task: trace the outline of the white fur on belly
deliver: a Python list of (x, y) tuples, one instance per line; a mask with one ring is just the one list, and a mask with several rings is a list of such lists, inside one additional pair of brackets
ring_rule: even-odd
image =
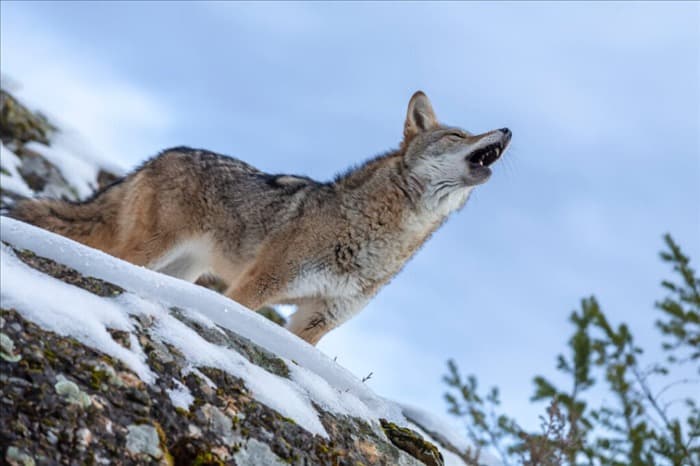
[(211, 267), (212, 241), (207, 235), (188, 239), (179, 243), (169, 250), (162, 256), (149, 264), (147, 268), (185, 280), (193, 282), (203, 274), (209, 272)]

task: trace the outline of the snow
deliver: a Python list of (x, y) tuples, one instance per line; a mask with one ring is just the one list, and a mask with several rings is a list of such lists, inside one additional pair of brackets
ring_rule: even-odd
[(116, 298), (102, 298), (79, 288), (71, 286), (37, 271), (20, 261), (8, 246), (1, 245), (0, 272), (1, 287), (0, 299), (3, 307), (14, 308), (31, 320), (46, 328), (62, 335), (71, 336), (85, 344), (121, 360), (137, 374), (145, 383), (152, 383), (156, 377), (149, 369), (137, 339), (131, 339), (138, 346), (133, 350), (124, 348), (113, 340), (106, 328), (129, 331), (135, 327), (129, 318), (130, 313), (146, 314), (155, 320), (153, 332), (161, 341), (169, 343), (181, 351), (184, 357), (194, 365), (218, 368), (243, 379), (248, 389), (256, 399), (292, 419), (310, 432), (328, 437), (305, 391), (292, 382), (250, 363), (235, 351), (209, 342), (179, 320), (169, 314), (167, 307), (159, 303), (146, 300), (130, 293), (124, 293)]
[(0, 166), (10, 174), (0, 173), (0, 185), (3, 190), (7, 190), (22, 196), (30, 197), (34, 195), (34, 193), (27, 185), (19, 174), (18, 169), (21, 165), (21, 160), (0, 141)]
[(79, 197), (84, 198), (89, 196), (94, 190), (97, 184), (97, 176), (101, 167), (95, 164), (74, 156), (69, 152), (63, 148), (61, 144), (52, 142), (52, 147), (35, 141), (32, 141), (25, 144), (25, 148), (37, 153), (53, 164), (57, 166), (68, 183), (75, 188)]
[(216, 384), (207, 376), (197, 368), (191, 365), (189, 365), (183, 369), (183, 377), (190, 373), (194, 374), (204, 381), (210, 388), (214, 389), (218, 388)]
[[(30, 83), (20, 83), (5, 75), (1, 75), (3, 89), (10, 91), (15, 98), (30, 111), (38, 111), (47, 118), (51, 125), (60, 129), (49, 135), (51, 148), (56, 148), (66, 156), (65, 162), (57, 158), (56, 164), (66, 177), (68, 173), (62, 169), (71, 165), (76, 159), (118, 175), (124, 174), (124, 166), (115, 160), (114, 153), (93, 149), (114, 146), (110, 144), (102, 144), (94, 137), (97, 133), (104, 134), (105, 122), (110, 118), (96, 118), (92, 130), (86, 131), (86, 118), (78, 112), (85, 109), (85, 105), (71, 105), (69, 109), (64, 105), (77, 97), (85, 99), (96, 96), (88, 89), (81, 89), (70, 97), (66, 91), (66, 86), (75, 87), (75, 82), (65, 83), (61, 93), (51, 92), (37, 96), (42, 90)], [(150, 119), (154, 117), (153, 110), (146, 105), (132, 105), (134, 96), (127, 92), (116, 92), (113, 87), (108, 95), (122, 104), (108, 109), (103, 98), (99, 103), (93, 102), (98, 108), (106, 111), (115, 110), (121, 113), (130, 114), (132, 122), (142, 118), (145, 113)], [(73, 126), (78, 115), (82, 118), (79, 126)], [(113, 128), (113, 121), (110, 121), (108, 132)], [(132, 111), (143, 111), (136, 116)], [(95, 178), (88, 178), (87, 181), (94, 182)], [(68, 114), (69, 118), (63, 118)]]
[[(126, 349), (113, 340), (106, 327), (132, 332), (136, 324), (130, 318), (135, 314), (148, 315), (154, 323), (148, 330), (152, 336), (177, 348), (191, 365), (185, 372), (200, 373), (197, 367), (214, 367), (241, 378), (250, 392), (257, 400), (291, 419), (310, 432), (327, 437), (313, 403), (331, 412), (365, 419), (378, 429), (378, 418), (384, 418), (402, 425), (408, 424), (403, 412), (429, 430), (438, 432), (461, 449), (469, 445), (461, 435), (444, 428), (446, 423), (413, 407), (405, 407), (376, 395), (358, 378), (314, 347), (256, 313), (213, 291), (123, 261), (65, 238), (9, 218), (0, 217), (0, 238), (16, 248), (29, 250), (75, 269), (84, 275), (102, 279), (128, 290), (116, 298), (101, 298), (36, 271), (19, 260), (8, 246), (3, 245), (0, 275), (0, 299), (3, 307), (12, 307), (37, 324), (63, 335), (69, 335), (122, 361), (148, 383), (152, 383), (156, 377), (150, 370), (136, 338), (132, 342), (132, 349)], [(289, 378), (281, 377), (251, 363), (234, 350), (208, 342), (192, 329), (169, 313), (174, 305), (186, 315), (210, 328), (224, 327), (252, 341), (283, 359), (290, 370)], [(168, 391), (176, 406), (189, 405), (191, 395), (176, 382), (178, 389)], [(456, 455), (442, 451), (449, 464), (464, 464)]]
[(168, 389), (167, 392), (174, 406), (180, 408), (188, 410), (191, 404), (194, 400), (194, 398), (189, 390), (190, 389), (177, 379), (173, 379), (174, 384), (176, 385), (176, 389)]
[[(59, 124), (61, 130), (51, 135), (51, 146), (57, 148), (72, 159), (78, 160), (88, 165), (96, 167), (98, 170), (103, 169), (119, 176), (125, 174), (125, 168), (121, 163), (117, 163), (109, 158), (104, 154), (98, 152), (92, 149), (92, 145), (82, 137), (82, 133), (72, 130), (67, 129)], [(57, 158), (56, 165), (61, 169), (65, 166), (63, 160)]]
[[(98, 172), (103, 169), (118, 175), (124, 173), (124, 169), (119, 166), (100, 159), (100, 158), (81, 149), (79, 138), (62, 132), (58, 132), (52, 135), (50, 146), (34, 141), (24, 144), (24, 148), (36, 152), (57, 167), (70, 186), (76, 189), (77, 194), (81, 199), (90, 196), (97, 185)], [(22, 163), (20, 158), (0, 142), (0, 164), (9, 174), (0, 173), (0, 183), (3, 189), (27, 197), (31, 197), (35, 194), (24, 181), (18, 170)]]
[(49, 146), (35, 141), (31, 141), (24, 145), (26, 149), (36, 152), (50, 162), (57, 166), (68, 183), (75, 188), (80, 197), (87, 197), (93, 192), (95, 187), (99, 168), (95, 165), (73, 156), (58, 145)]
[[(76, 131), (66, 130), (62, 130), (51, 133), (50, 138), (50, 146), (36, 141), (30, 141), (23, 145), (26, 149), (36, 152), (57, 167), (66, 180), (76, 191), (79, 197), (83, 198), (91, 195), (97, 185), (97, 177), (100, 170), (105, 170), (116, 175), (122, 175), (125, 171), (123, 166), (98, 154), (94, 151), (87, 149), (90, 145)], [(4, 190), (11, 191), (22, 196), (30, 197), (35, 194), (26, 184), (16, 169), (22, 164), (20, 158), (0, 142), (0, 164), (10, 175), (0, 174), (0, 182)], [(60, 120), (52, 118), (53, 124)], [(59, 124), (63, 128), (70, 126)], [(3, 84), (7, 78), (3, 76)]]
[(137, 340), (134, 350), (127, 349), (116, 343), (107, 330), (109, 328), (130, 332), (134, 326), (117, 303), (97, 296), (74, 286), (67, 286), (61, 281), (32, 269), (18, 259), (12, 250), (2, 243), (0, 251), (0, 303), (5, 308), (14, 308), (32, 321), (61, 335), (74, 336), (82, 342), (122, 361), (144, 381), (151, 384), (155, 379), (155, 375), (150, 371)]
[(73, 268), (86, 275), (102, 279), (126, 289), (143, 298), (188, 310), (196, 310), (216, 324), (229, 329), (279, 356), (289, 360), (293, 360), (306, 369), (317, 374), (339, 390), (346, 390), (361, 400), (371, 408), (384, 409), (379, 414), (389, 419), (402, 419), (400, 406), (389, 406), (356, 377), (327, 356), (278, 325), (223, 296), (211, 290), (131, 264), (65, 238), (15, 220), (2, 217), (0, 221), (1, 238), (19, 248), (28, 249), (41, 256), (49, 258)]

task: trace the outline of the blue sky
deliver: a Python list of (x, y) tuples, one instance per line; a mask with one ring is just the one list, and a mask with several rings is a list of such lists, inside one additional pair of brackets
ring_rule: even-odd
[(21, 93), (87, 136), (95, 150), (129, 168), (169, 145), (199, 146), (236, 156), (267, 171), (299, 173), (322, 179), (398, 144), (408, 99), (417, 88), (427, 92), (441, 121), (477, 132), (508, 126), (514, 133), (512, 147), (489, 182), (476, 190), (466, 207), (439, 230), (397, 278), (356, 318), (324, 339), (319, 347), (361, 377), (373, 371), (369, 384), (382, 395), (444, 413), (441, 378), (447, 357), (455, 357), (464, 371), (477, 374), (484, 385), (500, 385), (505, 409), (528, 425), (536, 425), (540, 409), (529, 404), (533, 374), (554, 375), (554, 354), (562, 349), (570, 330), (566, 319), (581, 297), (595, 293), (613, 321), (628, 321), (642, 342), (652, 340), (653, 302), (662, 296), (658, 282), (669, 274), (657, 258), (663, 232), (671, 232), (699, 264), (700, 258), (700, 5), (696, 3), (328, 3), (57, 3), (1, 2), (1, 73), (22, 86)]

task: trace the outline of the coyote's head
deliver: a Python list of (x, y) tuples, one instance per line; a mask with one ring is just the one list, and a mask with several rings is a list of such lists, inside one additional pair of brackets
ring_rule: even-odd
[(466, 198), (468, 188), (484, 183), (491, 175), (491, 166), (504, 153), (511, 139), (511, 131), (506, 128), (499, 129), (476, 135), (459, 128), (443, 125), (438, 122), (429, 99), (423, 92), (418, 91), (412, 97), (409, 103), (404, 129), (404, 162), (407, 169), (408, 181), (418, 186), (424, 198), (430, 205), (435, 206), (454, 196)]

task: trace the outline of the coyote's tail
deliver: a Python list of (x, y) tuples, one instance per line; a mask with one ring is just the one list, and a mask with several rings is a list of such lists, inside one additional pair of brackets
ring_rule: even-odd
[(9, 211), (8, 216), (40, 227), (67, 237), (92, 247), (107, 250), (113, 244), (118, 223), (118, 219), (124, 187), (122, 185), (123, 180), (119, 180), (106, 188), (96, 193), (87, 200), (78, 202), (50, 199), (28, 199), (20, 201)]

